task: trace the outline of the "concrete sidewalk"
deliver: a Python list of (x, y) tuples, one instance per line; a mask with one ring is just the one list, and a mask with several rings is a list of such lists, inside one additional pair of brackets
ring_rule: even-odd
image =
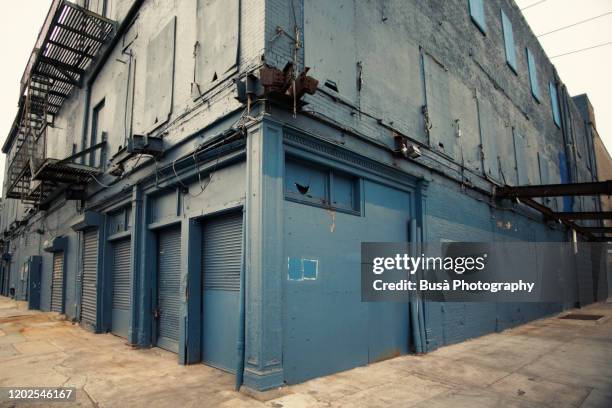
[[(133, 349), (122, 339), (109, 334), (94, 335), (52, 313), (28, 312), (23, 304), (0, 296), (0, 386), (77, 386), (77, 400), (72, 406), (101, 407), (258, 407), (262, 408), (325, 407), (612, 407), (612, 304), (596, 304), (579, 312), (605, 316), (597, 321), (566, 320), (555, 317), (537, 321), (514, 329), (444, 348), (423, 356), (405, 356), (277, 390), (256, 394), (233, 392), (234, 376), (203, 365), (179, 366), (174, 354), (155, 348), (143, 350)], [(0, 406), (14, 406), (10, 401), (0, 401)]]

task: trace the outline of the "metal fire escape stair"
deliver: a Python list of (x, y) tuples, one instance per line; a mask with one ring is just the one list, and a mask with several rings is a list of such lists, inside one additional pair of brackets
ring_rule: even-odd
[(101, 169), (75, 164), (63, 158), (49, 157), (48, 144), (48, 129), (53, 126), (55, 116), (75, 87), (80, 87), (90, 65), (103, 46), (113, 36), (116, 26), (115, 22), (66, 0), (54, 0), (48, 13), (21, 80), (20, 99), (20, 108), (9, 137), (14, 139), (9, 160), (9, 168), (5, 185), (6, 197), (18, 199), (31, 204), (39, 204), (62, 184), (86, 183), (91, 175), (99, 173)]

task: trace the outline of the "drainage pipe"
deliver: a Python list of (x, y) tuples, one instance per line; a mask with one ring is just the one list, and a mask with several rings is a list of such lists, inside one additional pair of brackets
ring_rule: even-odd
[(236, 349), (237, 347), (237, 361), (235, 385), (235, 390), (238, 392), (243, 382), (245, 347), (245, 273), (246, 255), (245, 251), (246, 243), (246, 218), (245, 209), (243, 206), (242, 231), (242, 237), (241, 248), (242, 254), (241, 258), (240, 275), (239, 307), (239, 322)]

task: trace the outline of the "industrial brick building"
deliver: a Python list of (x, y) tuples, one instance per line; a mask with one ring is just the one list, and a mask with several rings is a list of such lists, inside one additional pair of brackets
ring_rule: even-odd
[[(587, 185), (594, 192), (610, 192), (608, 184), (599, 182), (594, 146), (594, 116), (585, 95), (574, 101), (512, 0), (175, 0), (100, 0), (78, 1), (54, 0), (23, 76), (17, 118), (2, 148), (7, 157), (1, 219), (2, 259), (0, 290), (42, 310), (60, 312), (95, 333), (111, 332), (140, 347), (158, 346), (176, 353), (179, 364), (203, 363), (236, 373), (238, 381), (259, 390), (297, 382), (411, 352), (424, 352), (607, 297), (606, 261), (597, 254), (581, 253), (575, 301), (551, 304), (413, 303), (361, 303), (359, 274), (361, 242), (432, 241), (605, 241), (601, 203), (597, 195), (578, 195), (563, 186)], [(508, 187), (555, 185), (561, 196), (512, 200)], [(576, 221), (561, 212), (594, 214), (590, 220)]]

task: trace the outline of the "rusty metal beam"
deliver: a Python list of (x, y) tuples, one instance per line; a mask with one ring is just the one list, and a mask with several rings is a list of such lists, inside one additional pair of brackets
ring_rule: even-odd
[(524, 186), (510, 187), (512, 186), (499, 187), (495, 189), (495, 196), (504, 198), (548, 197), (569, 196), (601, 195), (602, 194), (612, 195), (612, 180), (605, 181), (584, 183), (559, 184), (545, 185)]
[(554, 217), (559, 219), (576, 220), (589, 220), (608, 219), (612, 219), (612, 211), (603, 211), (599, 212), (560, 212), (554, 213)]
[(579, 225), (568, 219), (560, 219), (554, 215), (557, 214), (549, 208), (541, 204), (530, 198), (521, 198), (520, 202), (542, 213), (547, 219), (551, 220), (555, 219), (559, 219), (563, 224), (590, 239), (594, 237), (591, 231), (588, 231), (583, 227)]

